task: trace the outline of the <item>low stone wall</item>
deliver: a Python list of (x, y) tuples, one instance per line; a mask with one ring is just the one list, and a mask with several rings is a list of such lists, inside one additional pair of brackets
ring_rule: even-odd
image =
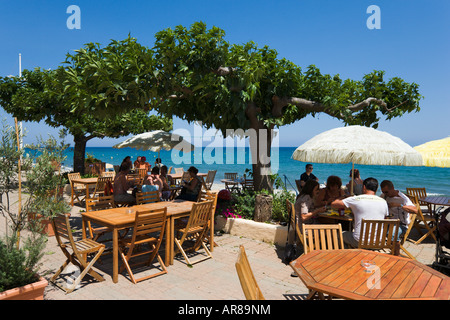
[(240, 236), (269, 243), (275, 244), (279, 246), (284, 247), (286, 243), (287, 235), (287, 226), (276, 225), (267, 223), (257, 222), (251, 220), (230, 218), (227, 219), (221, 216), (215, 217), (215, 230), (220, 230), (231, 235)]

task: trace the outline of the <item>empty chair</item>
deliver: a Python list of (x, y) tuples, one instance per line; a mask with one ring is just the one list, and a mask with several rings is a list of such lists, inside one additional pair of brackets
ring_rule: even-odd
[(225, 182), (225, 188), (231, 192), (234, 191), (238, 191), (239, 189), (239, 183), (236, 181), (238, 173), (224, 173), (224, 178), (228, 180), (230, 180), (233, 182)]
[(344, 249), (343, 239), (342, 234), (342, 229), (340, 224), (303, 224), (302, 229), (304, 252), (305, 254), (315, 250), (333, 250)]
[(420, 198), (424, 198), (428, 196), (427, 195), (426, 188), (406, 188), (406, 194), (412, 196), (416, 196), (418, 200), (418, 202), (421, 207), (422, 213), (427, 214), (432, 214), (432, 211), (431, 204), (421, 201)]
[(361, 224), (360, 236), (359, 241), (358, 248), (367, 249), (380, 250), (389, 249), (391, 254), (395, 254), (395, 244), (398, 236), (398, 232), (400, 221), (399, 219), (370, 220), (362, 219)]
[[(160, 246), (164, 235), (167, 215), (167, 208), (164, 208), (156, 210), (147, 210), (137, 211), (135, 223), (133, 229), (133, 233), (131, 237), (122, 239), (119, 242), (119, 252), (123, 262), (120, 272), (126, 269), (133, 283), (137, 283), (144, 280), (163, 274), (167, 273), (166, 267), (158, 252)], [(155, 257), (158, 261), (160, 271), (155, 273), (137, 278), (133, 272), (132, 267), (145, 264), (148, 266), (153, 263)], [(131, 264), (130, 260), (147, 254), (149, 254), (149, 258), (145, 261), (141, 261)], [(144, 245), (149, 245), (148, 249), (144, 249)]]
[[(67, 259), (65, 261), (55, 274), (50, 280), (54, 284), (68, 293), (72, 292), (77, 286), (87, 273), (88, 273), (98, 281), (104, 281), (104, 278), (92, 269), (92, 267), (104, 251), (105, 247), (104, 245), (94, 241), (91, 239), (83, 239), (75, 242), (73, 236), (71, 229), (69, 219), (69, 213), (52, 218), (52, 223), (58, 245), (63, 252)], [(62, 286), (55, 282), (56, 280), (61, 273), (70, 262), (80, 269), (80, 273), (73, 283), (67, 287)], [(89, 263), (87, 260), (87, 255), (93, 255)], [(70, 249), (72, 253), (69, 252)]]
[(79, 172), (75, 173), (68, 173), (68, 179), (72, 189), (71, 202), (72, 206), (73, 204), (73, 200), (76, 199), (80, 204), (84, 199), (86, 194), (86, 190), (84, 186), (84, 185), (71, 182), (73, 181), (71, 180), (77, 179), (81, 179), (81, 176)]
[(108, 172), (102, 172), (101, 175), (103, 177), (112, 177), (113, 181), (114, 180), (116, 173), (115, 171), (110, 171)]
[(415, 258), (404, 246), (404, 244), (408, 237), (411, 230), (415, 223), (416, 218), (416, 214), (414, 214), (410, 213), (409, 218), (410, 216), (410, 222), (407, 229), (404, 234), (401, 235), (400, 241), (399, 245), (401, 250), (411, 259), (415, 259)]
[[(113, 194), (108, 196), (101, 196), (93, 198), (86, 198), (86, 211), (95, 211), (113, 208), (115, 207), (114, 198)], [(101, 226), (96, 227), (92, 227), (90, 220), (87, 225), (89, 232), (90, 238), (96, 241), (102, 236), (111, 231), (111, 229), (107, 227)], [(109, 239), (105, 241), (110, 241)]]
[(254, 191), (254, 180), (252, 179), (247, 179), (245, 175), (244, 176), (244, 180), (242, 184), (242, 187), (244, 191), (248, 191), (250, 192)]
[(200, 194), (199, 202), (208, 201), (213, 201), (213, 203), (211, 209), (211, 220), (209, 229), (209, 233), (207, 230), (205, 237), (210, 245), (210, 250), (212, 253), (214, 249), (215, 248), (213, 247), (218, 245), (215, 243), (211, 244), (211, 239), (213, 239), (214, 229), (214, 218), (217, 204), (218, 194), (217, 192), (205, 191), (201, 191)]
[[(206, 201), (198, 203), (194, 203), (186, 226), (177, 230), (180, 233), (180, 237), (175, 237), (175, 242), (178, 249), (182, 254), (188, 266), (192, 266), (193, 264), (213, 257), (204, 242), (207, 230), (209, 229), (211, 218), (211, 208), (213, 204), (213, 201)], [(185, 251), (195, 252), (199, 250), (201, 245), (205, 251), (206, 256), (192, 263), (188, 257)], [(187, 248), (182, 248), (188, 239), (194, 242), (194, 244)]]
[(240, 245), (238, 257), (235, 266), (240, 282), (242, 289), (247, 300), (265, 300), (264, 296), (259, 287), (255, 278), (247, 257), (244, 247)]
[(157, 191), (141, 192), (137, 192), (136, 195), (136, 201), (138, 205), (141, 204), (151, 203), (158, 202), (160, 201), (159, 192), (159, 191), (155, 190)]
[(217, 170), (209, 170), (206, 178), (205, 183), (206, 190), (211, 190)]
[(184, 173), (184, 169), (182, 168), (174, 168), (176, 174), (180, 174)]
[[(418, 199), (417, 195), (408, 194), (408, 195), (412, 202), (416, 205), (417, 209), (417, 214), (414, 223), (414, 228), (423, 236), (416, 241), (411, 241), (416, 244), (419, 244), (428, 237), (431, 236), (436, 242), (437, 240), (435, 235), (436, 225), (436, 220), (433, 215), (423, 213), (420, 202)], [(425, 229), (426, 233), (424, 234), (421, 229)]]

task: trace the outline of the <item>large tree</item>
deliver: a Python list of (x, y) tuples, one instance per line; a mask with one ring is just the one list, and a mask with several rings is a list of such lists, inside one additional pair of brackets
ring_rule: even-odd
[[(84, 173), (85, 150), (87, 142), (94, 138), (110, 137), (114, 138), (159, 129), (167, 131), (172, 130), (172, 119), (156, 115), (150, 115), (149, 108), (134, 108), (146, 94), (139, 85), (138, 77), (147, 75), (147, 70), (141, 66), (152, 65), (142, 61), (148, 59), (147, 49), (138, 44), (134, 39), (129, 38), (121, 42), (113, 41), (109, 46), (102, 48), (97, 44), (88, 44), (82, 49), (77, 51), (72, 55), (68, 54), (65, 63), (55, 70), (42, 70), (38, 68), (32, 71), (24, 70), (22, 78), (14, 77), (0, 78), (0, 103), (5, 110), (20, 120), (29, 121), (43, 121), (53, 127), (64, 127), (74, 138), (74, 171)], [(109, 104), (116, 104), (122, 111), (112, 112), (104, 107)], [(111, 87), (115, 88), (113, 93)]]
[[(263, 188), (271, 189), (270, 177), (264, 173), (270, 172), (270, 163), (266, 164), (261, 151), (270, 150), (273, 128), (293, 123), (309, 115), (324, 113), (341, 120), (346, 125), (360, 125), (376, 127), (381, 116), (391, 119), (413, 111), (418, 111), (420, 96), (417, 84), (407, 82), (397, 77), (385, 81), (383, 71), (374, 71), (364, 76), (362, 80), (341, 79), (339, 75), (334, 76), (323, 74), (313, 65), (309, 66), (305, 72), (291, 61), (278, 57), (276, 51), (266, 46), (259, 48), (252, 41), (241, 45), (228, 43), (224, 38), (226, 32), (216, 27), (209, 29), (202, 23), (194, 23), (189, 30), (182, 26), (161, 31), (156, 36), (154, 51), (154, 60), (158, 62), (156, 75), (158, 79), (159, 96), (153, 99), (153, 107), (169, 116), (174, 115), (190, 121), (201, 120), (206, 127), (216, 127), (225, 135), (227, 129), (254, 129), (257, 133), (257, 138), (250, 136), (250, 145), (252, 149), (252, 158), (257, 160), (253, 167), (255, 188), (259, 190)], [(258, 139), (264, 132), (268, 133), (266, 139)], [(266, 148), (261, 148), (260, 143), (264, 143)]]
[[(157, 33), (154, 48), (147, 49), (139, 45), (131, 37), (124, 41), (134, 45), (123, 46), (121, 42), (113, 42), (108, 50), (100, 50), (98, 45), (92, 45), (71, 59), (73, 64), (59, 70), (60, 80), (54, 85), (71, 101), (70, 105), (72, 114), (88, 113), (100, 121), (139, 108), (145, 111), (156, 110), (167, 117), (176, 116), (189, 122), (200, 121), (208, 128), (215, 127), (227, 136), (227, 129), (254, 129), (256, 136), (250, 136), (253, 164), (254, 183), (257, 190), (264, 188), (271, 189), (271, 183), (266, 173), (270, 172), (270, 163), (266, 163), (265, 156), (270, 156), (273, 129), (302, 119), (309, 115), (324, 113), (341, 120), (345, 125), (355, 124), (376, 127), (380, 118), (391, 119), (413, 111), (419, 111), (420, 96), (417, 83), (408, 83), (397, 77), (385, 81), (383, 71), (373, 71), (364, 76), (362, 80), (341, 79), (339, 75), (322, 74), (313, 64), (304, 71), (292, 62), (278, 56), (276, 51), (266, 46), (259, 48), (255, 43), (231, 44), (225, 40), (225, 32), (215, 26), (208, 30), (204, 23), (198, 22), (188, 28), (179, 25), (174, 29), (167, 29)], [(121, 68), (134, 71), (123, 75), (124, 82), (116, 79), (122, 79)], [(82, 67), (76, 68), (78, 62)], [(263, 154), (265, 150), (270, 154)]]

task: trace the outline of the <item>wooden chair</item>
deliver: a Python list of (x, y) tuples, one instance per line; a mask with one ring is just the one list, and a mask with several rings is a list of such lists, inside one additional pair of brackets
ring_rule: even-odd
[[(206, 259), (212, 258), (211, 252), (208, 249), (204, 242), (205, 237), (211, 221), (211, 208), (213, 204), (213, 201), (206, 201), (198, 203), (194, 203), (192, 209), (189, 219), (186, 226), (177, 230), (181, 235), (179, 239), (176, 236), (175, 242), (178, 249), (182, 254), (188, 266), (191, 267), (195, 263), (197, 263)], [(186, 251), (197, 252), (201, 245), (204, 249), (207, 256), (192, 263), (187, 256)], [(192, 246), (185, 250), (182, 245), (188, 240), (195, 242)]]
[(112, 177), (112, 180), (114, 180), (116, 173), (115, 171), (110, 171), (108, 172), (102, 172), (101, 175), (103, 177)]
[(380, 250), (389, 249), (391, 254), (395, 255), (395, 245), (397, 241), (398, 236), (398, 232), (400, 220), (396, 219), (370, 220), (362, 219), (361, 223), (360, 236), (359, 240), (358, 247), (364, 249)]
[[(93, 198), (86, 199), (86, 211), (95, 211), (107, 209), (116, 207), (114, 202), (114, 198), (113, 194), (108, 196), (101, 196)], [(107, 227), (92, 227), (90, 220), (87, 225), (89, 232), (90, 238), (96, 241), (102, 236), (113, 231)], [(111, 241), (111, 239), (102, 241), (103, 242)]]
[(97, 183), (93, 194), (92, 197), (100, 196), (104, 196), (105, 194), (105, 187), (108, 182), (111, 183), (113, 183), (113, 178), (109, 176), (105, 177), (98, 177)]
[(184, 173), (184, 169), (182, 168), (174, 168), (176, 174), (179, 174)]
[(72, 199), (71, 200), (72, 205), (73, 203), (73, 199), (76, 199), (80, 204), (85, 198), (86, 194), (84, 185), (75, 183), (72, 183), (72, 180), (77, 179), (81, 179), (81, 176), (79, 172), (75, 173), (68, 173), (68, 177), (69, 181), (70, 184), (73, 189), (73, 195), (71, 195)]
[[(436, 242), (437, 240), (435, 235), (436, 225), (437, 225), (436, 220), (431, 214), (424, 214), (421, 208), (420, 200), (419, 202), (417, 195), (407, 194), (411, 200), (416, 206), (418, 211), (414, 223), (414, 228), (423, 236), (419, 240), (415, 241), (410, 240), (415, 244), (419, 244), (430, 235)], [(425, 229), (426, 233), (424, 234), (421, 229)]]
[(213, 203), (211, 209), (211, 218), (210, 222), (209, 231), (207, 230), (205, 238), (207, 239), (209, 244), (210, 244), (210, 251), (213, 252), (214, 248), (214, 246), (218, 246), (215, 242), (211, 244), (212, 233), (214, 232), (214, 218), (217, 204), (218, 194), (217, 192), (212, 192), (208, 190), (204, 191), (200, 191), (200, 197), (198, 201), (199, 202), (209, 201), (213, 201)]
[(286, 198), (286, 203), (287, 211), (290, 216), (290, 224), (296, 234), (297, 239), (298, 238), (302, 245), (304, 245), (302, 232), (301, 231), (298, 222), (297, 224), (297, 219), (295, 209), (295, 207), (293, 203), (287, 199)]
[(205, 184), (206, 190), (211, 190), (217, 170), (209, 170), (206, 179)]
[[(341, 224), (317, 224), (302, 224), (302, 230), (304, 250), (304, 254), (308, 253), (315, 250), (333, 250), (344, 249), (344, 245), (343, 241)], [(325, 298), (329, 299), (333, 298), (331, 296), (325, 297), (324, 294), (315, 290), (309, 290), (308, 300), (315, 298), (316, 296), (323, 301)]]
[(157, 191), (141, 192), (137, 192), (136, 195), (136, 201), (138, 205), (141, 204), (151, 203), (158, 202), (160, 201), (159, 192), (159, 191), (155, 190)]
[(254, 180), (252, 179), (247, 179), (245, 175), (244, 176), (244, 180), (242, 184), (243, 191), (247, 191), (252, 192), (254, 191)]
[(410, 218), (410, 222), (407, 229), (404, 234), (401, 235), (399, 246), (400, 244), (400, 249), (411, 259), (415, 259), (415, 258), (409, 251), (408, 252), (404, 246), (404, 244), (408, 237), (411, 230), (414, 225), (416, 218), (416, 214), (411, 214), (410, 212), (409, 216)]
[[(72, 292), (77, 286), (87, 273), (99, 281), (104, 281), (104, 278), (91, 268), (104, 251), (105, 246), (90, 239), (83, 239), (75, 242), (73, 236), (71, 229), (69, 219), (69, 214), (65, 214), (63, 215), (58, 215), (52, 219), (52, 223), (58, 245), (67, 259), (57, 271), (50, 281), (67, 293)], [(72, 285), (65, 287), (59, 285), (56, 280), (61, 273), (70, 262), (80, 269), (80, 275), (73, 281)], [(87, 261), (87, 254), (95, 254), (89, 263)], [(72, 253), (69, 252), (70, 249)]]
[(168, 170), (167, 174), (170, 174), (173, 168), (171, 165)]
[(113, 165), (114, 171), (117, 175), (119, 172), (120, 166), (118, 165)]
[[(164, 208), (156, 210), (147, 210), (137, 211), (135, 223), (133, 229), (132, 237), (119, 240), (119, 252), (123, 262), (120, 271), (121, 272), (126, 269), (133, 283), (135, 284), (141, 281), (163, 274), (167, 273), (166, 267), (158, 252), (160, 246), (164, 235), (167, 215), (167, 208)], [(140, 265), (145, 264), (148, 266), (153, 263), (155, 257), (158, 260), (161, 271), (150, 275), (144, 276), (140, 278), (136, 278), (131, 268)], [(131, 265), (129, 260), (146, 254), (150, 254), (148, 261), (141, 261)], [(151, 247), (147, 250), (143, 249), (145, 243)]]
[[(239, 190), (238, 184), (236, 183), (229, 183), (225, 182), (225, 188), (231, 192), (236, 191), (234, 190)], [(224, 173), (224, 178), (229, 180), (233, 180), (237, 179), (237, 173)]]
[(135, 170), (138, 175), (140, 179), (145, 180), (148, 174), (148, 172), (146, 168), (136, 168)]
[(344, 249), (343, 239), (342, 234), (342, 228), (340, 224), (303, 224), (302, 227), (303, 242), (305, 254), (315, 250), (333, 250)]
[(247, 300), (265, 300), (264, 296), (259, 287), (253, 273), (246, 254), (245, 249), (242, 245), (240, 245), (238, 257), (235, 266), (240, 282), (242, 289)]
[(406, 188), (406, 192), (408, 196), (416, 196), (421, 207), (422, 213), (427, 214), (432, 214), (432, 208), (431, 204), (421, 201), (420, 202), (420, 198), (428, 197), (427, 196), (426, 188)]

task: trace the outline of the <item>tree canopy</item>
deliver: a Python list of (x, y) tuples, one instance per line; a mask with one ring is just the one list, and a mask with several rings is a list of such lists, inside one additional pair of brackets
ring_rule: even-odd
[[(305, 70), (285, 58), (279, 58), (277, 51), (267, 46), (259, 47), (252, 41), (244, 44), (231, 44), (225, 40), (225, 31), (216, 27), (207, 28), (206, 24), (198, 21), (189, 28), (182, 26), (162, 30), (155, 35), (155, 44), (151, 49), (140, 46), (133, 37), (120, 42), (114, 41), (103, 49), (97, 44), (91, 44), (69, 56), (65, 66), (58, 68), (54, 92), (70, 105), (70, 112), (78, 115), (86, 113), (100, 121), (138, 109), (146, 111), (154, 110), (168, 117), (176, 116), (189, 122), (200, 121), (208, 128), (215, 127), (227, 135), (227, 129), (242, 129), (269, 130), (299, 121), (309, 115), (324, 113), (340, 120), (346, 125), (359, 125), (377, 127), (380, 117), (391, 119), (419, 109), (420, 96), (417, 83), (409, 83), (400, 78), (384, 79), (385, 71), (375, 70), (365, 75), (361, 80), (343, 79), (338, 75), (322, 74), (316, 66), (310, 65)], [(257, 164), (253, 166), (256, 190), (268, 186), (267, 180), (261, 174), (260, 154), (256, 154)], [(35, 99), (44, 105), (48, 102), (36, 93)], [(266, 143), (270, 151), (271, 139), (269, 133)], [(0, 91), (12, 91), (2, 89), (0, 80)]]

